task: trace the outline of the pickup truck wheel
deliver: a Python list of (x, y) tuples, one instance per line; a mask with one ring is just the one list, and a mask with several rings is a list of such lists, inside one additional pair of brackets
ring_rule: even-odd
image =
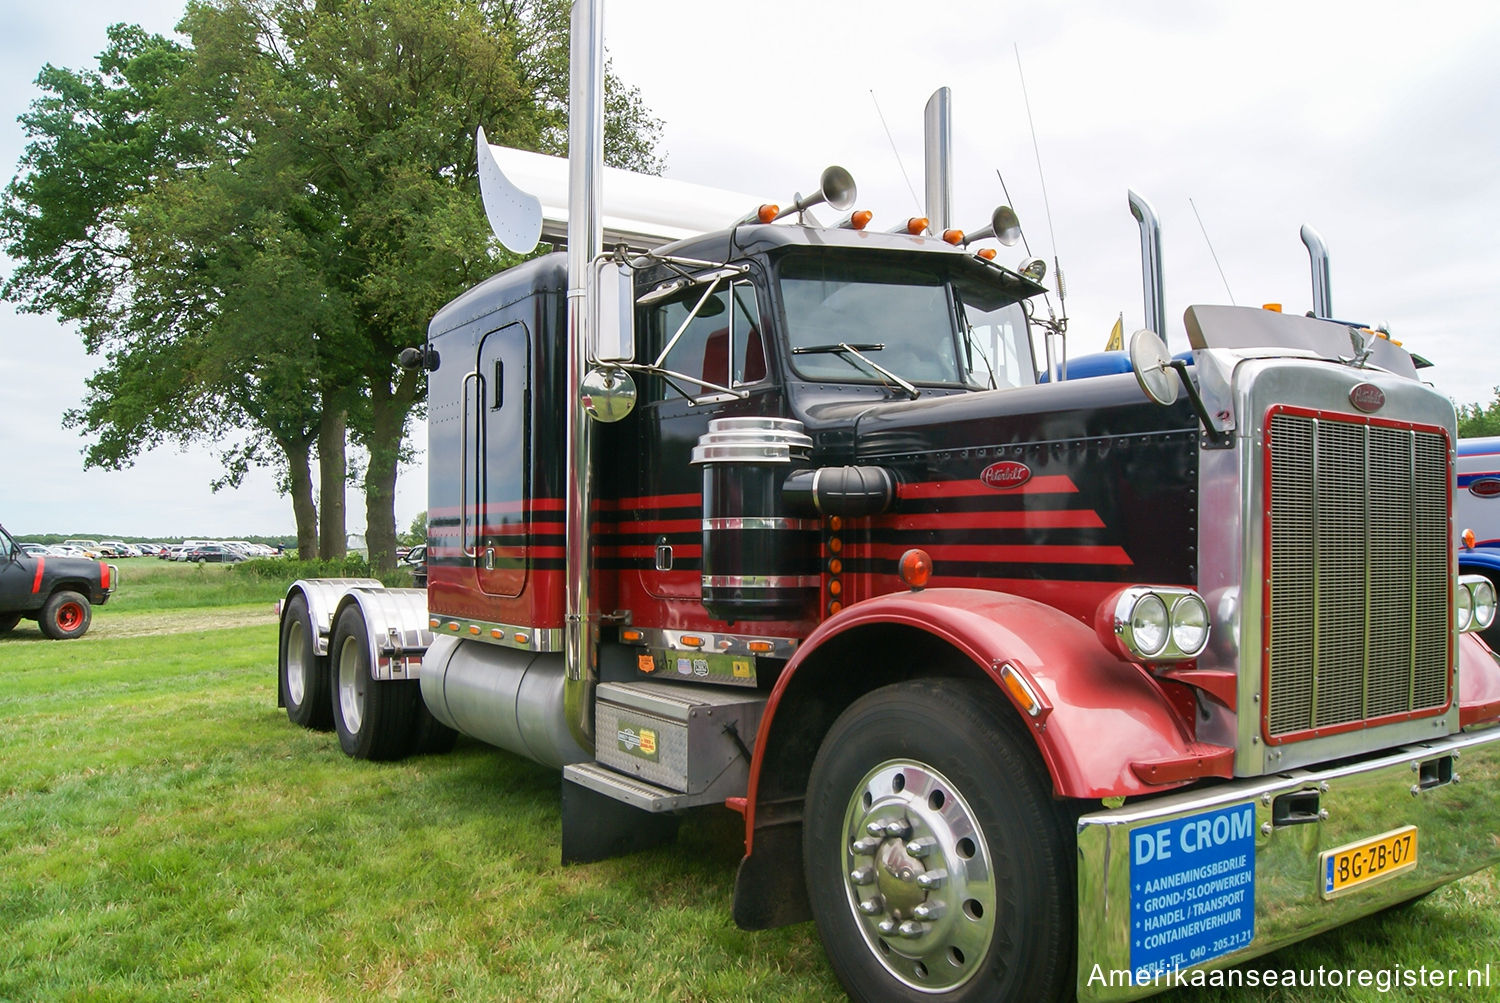
[(1067, 997), (1073, 987), (1074, 910), (1072, 833), (1063, 820), (1067, 812), (1051, 799), (1047, 773), (1032, 742), (990, 685), (968, 681), (930, 678), (888, 686), (858, 699), (835, 722), (816, 755), (807, 792), (803, 832), (805, 877), (817, 925), (832, 967), (852, 999), (860, 1000), (965, 1001), (1047, 1001)]
[(19, 623), (22, 618), (21, 614), (17, 613), (0, 615), (0, 635), (8, 633)]
[(350, 605), (338, 616), (330, 649), (332, 668), (332, 716), (342, 749), (348, 755), (356, 759), (391, 760), (403, 758), (412, 748), (418, 684), (413, 681), (376, 681), (372, 678), (366, 623), (358, 607)]
[(334, 726), (330, 696), (329, 666), (317, 658), (314, 643), (314, 631), (305, 596), (299, 592), (288, 601), (280, 642), (279, 656), (282, 690), (288, 718), (292, 723), (308, 728), (325, 731)]
[(85, 596), (73, 591), (60, 591), (51, 595), (43, 607), (38, 623), (43, 633), (51, 639), (72, 639), (82, 636), (87, 630), (91, 621), (91, 609)]

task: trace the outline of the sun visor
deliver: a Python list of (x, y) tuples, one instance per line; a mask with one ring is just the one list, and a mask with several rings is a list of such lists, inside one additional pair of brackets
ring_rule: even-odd
[(1387, 338), (1360, 333), (1361, 329), (1347, 322), (1308, 317), (1249, 307), (1194, 305), (1186, 310), (1184, 320), (1190, 344), (1195, 349), (1302, 349), (1328, 359), (1348, 359), (1357, 354), (1352, 334), (1373, 341), (1369, 363), (1401, 376), (1417, 380), (1416, 367), (1410, 354)]
[[(766, 201), (750, 195), (613, 168), (603, 169), (603, 242), (607, 248), (622, 243), (640, 251), (673, 241), (728, 227)], [(482, 128), (477, 135), (481, 192), (492, 229), (503, 245), (519, 254), (530, 250), (540, 237), (562, 244), (567, 238), (569, 175), (567, 159), (488, 144)]]

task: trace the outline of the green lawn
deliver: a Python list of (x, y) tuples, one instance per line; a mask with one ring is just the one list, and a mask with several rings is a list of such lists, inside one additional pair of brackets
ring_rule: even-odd
[[(689, 821), (676, 844), (629, 858), (566, 868), (559, 865), (559, 777), (555, 772), (471, 742), (444, 756), (375, 765), (346, 759), (332, 736), (295, 728), (275, 706), (275, 582), (257, 591), (220, 568), (144, 567), (124, 566), (125, 585), (79, 642), (48, 642), (23, 627), (0, 641), (0, 994), (0, 1000), (513, 1000), (820, 1000), (841, 998), (810, 924), (764, 933), (739, 932), (728, 917), (734, 871), (741, 850), (739, 818), (723, 810)], [(1449, 887), (1407, 911), (1373, 918), (1264, 959), (1258, 968), (1500, 967), (1500, 890), (1493, 870)], [(1385, 994), (1373, 990), (1176, 991), (1163, 1000), (1422, 1000), (1479, 998), (1456, 990), (1404, 989)]]

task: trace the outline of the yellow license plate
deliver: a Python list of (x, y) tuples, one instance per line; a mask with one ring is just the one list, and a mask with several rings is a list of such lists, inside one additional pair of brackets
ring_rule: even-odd
[(1322, 898), (1333, 898), (1375, 881), (1416, 868), (1418, 856), (1418, 831), (1416, 826), (1406, 826), (1362, 841), (1324, 852), (1320, 855), (1320, 871), (1322, 878)]

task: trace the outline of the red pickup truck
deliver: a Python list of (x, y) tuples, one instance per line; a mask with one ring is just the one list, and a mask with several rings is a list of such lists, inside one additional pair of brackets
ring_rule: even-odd
[(37, 620), (42, 633), (52, 639), (70, 639), (82, 636), (91, 623), (91, 605), (102, 605), (113, 592), (118, 580), (118, 568), (103, 562), (74, 558), (30, 555), (23, 550), (4, 528), (0, 525), (0, 635), (9, 632), (24, 618)]

